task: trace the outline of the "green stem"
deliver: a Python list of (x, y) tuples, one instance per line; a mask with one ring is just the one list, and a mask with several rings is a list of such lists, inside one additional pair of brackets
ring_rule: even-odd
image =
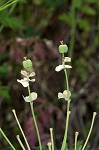
[(14, 0), (12, 3), (10, 0), (1, 6), (0, 7), (0, 11), (1, 11), (10, 6), (18, 1), (19, 0)]
[(51, 141), (52, 146), (52, 150), (54, 150), (54, 145), (53, 132), (53, 128), (50, 128)]
[[(68, 78), (67, 71), (65, 68), (64, 70), (66, 82), (66, 86), (68, 98), (67, 103), (67, 113), (66, 120), (65, 129), (64, 136), (62, 144), (61, 150), (64, 150), (66, 146), (67, 138), (68, 129), (69, 119), (70, 113), (69, 108), (70, 110), (70, 105), (69, 92), (69, 85)], [(63, 61), (64, 69), (65, 67), (65, 62)], [(63, 57), (64, 59), (64, 55), (63, 53)]]
[(26, 150), (18, 134), (16, 137), (20, 145), (23, 150)]
[(76, 150), (77, 146), (77, 138), (79, 133), (77, 131), (75, 134), (75, 149), (73, 150)]
[(13, 150), (16, 150), (12, 144), (7, 137), (1, 128), (0, 127), (0, 131), (3, 136), (8, 143), (11, 147)]
[(28, 143), (24, 133), (21, 127), (20, 123), (16, 114), (15, 110), (13, 109), (12, 111), (16, 120), (20, 130), (22, 134), (24, 139), (27, 146), (28, 150), (30, 150), (30, 147)]
[[(36, 119), (33, 107), (33, 103), (34, 102), (30, 102), (30, 104), (32, 115), (34, 122), (34, 123), (36, 130), (38, 138), (40, 149), (41, 150), (42, 150), (41, 140), (40, 135), (38, 128)], [(28, 86), (28, 91), (30, 99), (32, 101), (30, 89), (30, 86)]]
[(88, 142), (89, 138), (91, 134), (94, 123), (95, 118), (97, 113), (95, 112), (94, 111), (93, 116), (91, 126), (86, 140), (84, 145), (82, 149), (83, 150), (84, 150)]
[(71, 29), (70, 38), (69, 51), (69, 57), (72, 58), (73, 54), (74, 45), (75, 41), (75, 37), (76, 27), (76, 8), (75, 4), (76, 6), (75, 0), (72, 0), (71, 9), (72, 14), (71, 12), (72, 16), (71, 15), (72, 23)]
[(70, 111), (67, 112), (66, 121), (65, 130), (64, 137), (62, 145), (61, 150), (64, 150), (66, 146), (67, 138), (68, 126), (69, 121)]

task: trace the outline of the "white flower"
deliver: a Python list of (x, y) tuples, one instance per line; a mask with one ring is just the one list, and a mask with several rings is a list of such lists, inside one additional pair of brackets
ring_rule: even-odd
[(20, 80), (18, 79), (17, 78), (17, 82), (21, 83), (24, 87), (28, 87), (29, 85), (28, 79), (26, 78), (24, 78)]
[(65, 57), (64, 60), (64, 62), (71, 62), (71, 58), (69, 57)]
[(17, 79), (17, 82), (21, 83), (23, 86), (24, 87), (28, 87), (29, 85), (29, 80), (31, 82), (35, 82), (35, 79), (31, 79), (24, 77), (26, 78), (20, 79), (22, 80)]
[(58, 99), (63, 98), (66, 100), (68, 100), (70, 98), (71, 94), (70, 90), (69, 92), (66, 90), (64, 90), (63, 93), (59, 92), (58, 95)]
[(37, 99), (37, 93), (36, 92), (32, 92), (29, 98), (29, 96), (24, 97), (23, 95), (23, 97), (26, 102), (31, 102)]
[(72, 68), (72, 66), (68, 65), (60, 65), (56, 67), (55, 70), (56, 71), (58, 72), (64, 69), (68, 68)]

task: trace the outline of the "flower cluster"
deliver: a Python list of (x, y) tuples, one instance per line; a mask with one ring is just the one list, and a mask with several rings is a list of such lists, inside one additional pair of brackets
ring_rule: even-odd
[[(32, 64), (31, 60), (27, 59), (27, 61), (25, 57), (25, 60), (23, 62), (23, 66), (25, 70), (21, 70), (21, 75), (25, 76), (23, 77), (24, 78), (20, 80), (18, 79), (17, 78), (17, 82), (21, 83), (23, 87), (28, 87), (29, 89), (29, 82), (35, 82), (35, 79), (33, 77), (35, 76), (35, 72), (30, 72), (31, 68), (32, 68)], [(24, 97), (23, 95), (23, 97), (26, 102), (31, 102), (37, 99), (37, 93), (35, 92), (33, 92), (29, 94), (29, 96)]]
[[(61, 45), (59, 47), (59, 51), (62, 55), (62, 64), (57, 66), (55, 69), (56, 72), (60, 72), (59, 71), (72, 68), (72, 66), (67, 64), (64, 63), (68, 63), (71, 62), (71, 58), (69, 57), (65, 57), (64, 54), (65, 53), (68, 51), (68, 48), (66, 44), (63, 44), (63, 41), (61, 41)], [(71, 92), (67, 89), (68, 90), (64, 90), (63, 93), (59, 92), (58, 95), (58, 99), (63, 98), (67, 101), (68, 100), (70, 100), (71, 94)]]
[(35, 82), (35, 79), (30, 79), (30, 77), (34, 77), (35, 76), (35, 72), (30, 73), (24, 70), (21, 70), (21, 74), (25, 77), (24, 78), (20, 80), (18, 79), (17, 78), (17, 82), (21, 83), (23, 86), (24, 87), (28, 87), (29, 85), (29, 80), (31, 82)]

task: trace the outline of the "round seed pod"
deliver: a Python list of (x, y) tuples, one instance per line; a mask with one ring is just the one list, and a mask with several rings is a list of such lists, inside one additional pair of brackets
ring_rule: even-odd
[(23, 61), (23, 65), (24, 69), (25, 69), (27, 70), (32, 69), (32, 61), (29, 59), (27, 59)]
[(62, 54), (67, 52), (68, 50), (68, 48), (66, 44), (63, 44), (59, 45), (59, 52)]

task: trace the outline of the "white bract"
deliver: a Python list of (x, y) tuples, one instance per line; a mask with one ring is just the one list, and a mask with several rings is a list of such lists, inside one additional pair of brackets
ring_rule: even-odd
[(26, 77), (24, 77), (24, 78), (20, 80), (18, 79), (17, 78), (17, 82), (21, 83), (23, 86), (24, 87), (28, 87), (29, 85), (29, 81), (32, 82), (36, 81), (34, 80), (36, 79), (31, 79), (28, 77), (34, 77), (35, 76), (35, 72), (30, 73), (24, 70), (21, 70), (21, 74)]
[(20, 80), (18, 79), (17, 78), (17, 82), (21, 83), (23, 86), (24, 87), (28, 87), (29, 85), (29, 83), (27, 78), (24, 78)]
[(27, 77), (31, 77), (35, 76), (35, 72), (31, 72), (30, 74), (26, 71), (25, 70), (21, 70), (21, 74)]
[(26, 102), (31, 102), (37, 99), (37, 93), (35, 92), (33, 92), (29, 95), (31, 96), (29, 96), (24, 97), (23, 95), (23, 97)]
[(64, 90), (63, 93), (59, 92), (58, 95), (58, 99), (63, 98), (66, 100), (70, 100), (69, 99), (71, 95), (71, 92), (69, 90), (69, 92), (66, 90)]
[(64, 69), (68, 69), (73, 67), (69, 65), (62, 65), (64, 64), (57, 66), (55, 69), (56, 72), (58, 72)]
[(64, 60), (64, 62), (71, 62), (71, 58), (69, 57), (65, 57)]

